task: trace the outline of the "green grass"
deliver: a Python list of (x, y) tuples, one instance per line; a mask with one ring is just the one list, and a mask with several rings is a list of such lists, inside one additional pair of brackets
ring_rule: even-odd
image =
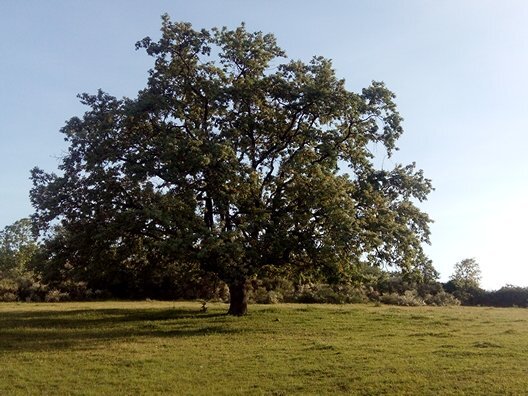
[(199, 302), (176, 303), (164, 302), (106, 302), (102, 303), (22, 304), (0, 303), (0, 395), (35, 394), (62, 395), (209, 394), (213, 395), (254, 394), (276, 395), (301, 394), (431, 394), (525, 394), (528, 389), (528, 310), (460, 307), (436, 308), (429, 307), (411, 308), (364, 305), (304, 305), (250, 306), (250, 315), (241, 318), (225, 316), (226, 305), (211, 304), (208, 313), (200, 313)]

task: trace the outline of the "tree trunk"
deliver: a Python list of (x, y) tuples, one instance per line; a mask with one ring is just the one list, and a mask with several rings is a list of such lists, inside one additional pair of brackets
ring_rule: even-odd
[(229, 284), (230, 300), (230, 306), (228, 312), (229, 315), (240, 316), (247, 314), (247, 295), (246, 282), (245, 280), (241, 280)]
[(205, 199), (205, 203), (204, 220), (206, 224), (206, 226), (210, 229), (212, 229), (214, 224), (213, 203), (211, 198), (210, 198), (208, 194)]

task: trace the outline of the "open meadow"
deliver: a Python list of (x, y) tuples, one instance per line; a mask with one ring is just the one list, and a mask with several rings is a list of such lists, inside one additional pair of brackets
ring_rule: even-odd
[(210, 304), (207, 313), (200, 312), (200, 302), (145, 302), (60, 303), (56, 304), (0, 303), (0, 395), (35, 394), (65, 395), (138, 394), (226, 394), (405, 394), (524, 394), (528, 388), (528, 310), (517, 308), (505, 309), (478, 307), (405, 307), (362, 305), (251, 305), (249, 315), (242, 317), (225, 316), (225, 304)]

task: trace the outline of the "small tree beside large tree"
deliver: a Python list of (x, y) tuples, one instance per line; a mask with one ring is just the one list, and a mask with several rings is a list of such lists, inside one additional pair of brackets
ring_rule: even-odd
[(433, 187), (414, 164), (398, 165), (389, 170), (375, 168), (371, 150), (375, 145), (390, 157), (403, 130), (392, 93), (379, 81), (358, 93), (347, 91), (344, 80), (337, 78), (329, 60), (318, 56), (307, 63), (288, 59), (271, 34), (248, 32), (244, 25), (234, 29), (194, 30), (189, 23), (173, 23), (164, 15), (159, 42), (146, 38), (135, 44), (155, 59), (146, 87), (134, 98), (117, 99), (101, 91), (94, 95), (79, 95), (88, 110), (82, 118), (72, 117), (61, 131), (70, 146), (56, 174), (34, 168), (31, 198), (36, 211), (32, 219), (47, 239), (49, 257), (60, 258), (79, 274), (96, 273), (103, 277), (111, 265), (135, 269), (170, 262), (196, 265), (226, 282), (230, 291), (230, 314), (241, 315), (247, 312), (246, 282), (271, 267), (289, 273), (302, 272), (333, 281), (344, 279), (356, 266), (389, 264), (406, 270), (424, 258), (421, 243), (428, 242), (430, 218), (414, 204), (425, 199)]
[(0, 231), (0, 280), (7, 278), (15, 278), (29, 271), (30, 269), (30, 262), (38, 250), (38, 246), (32, 231), (32, 224), (30, 218), (23, 218), (6, 227)]
[(480, 289), (481, 271), (478, 262), (473, 258), (466, 258), (455, 264), (453, 273), (450, 277), (450, 279), (444, 286), (445, 290), (453, 295), (460, 300), (463, 304), (470, 305), (480, 304), (480, 301), (483, 297), (484, 290)]

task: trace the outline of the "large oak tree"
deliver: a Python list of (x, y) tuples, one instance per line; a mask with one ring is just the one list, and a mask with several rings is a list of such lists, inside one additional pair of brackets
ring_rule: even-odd
[(421, 244), (428, 241), (430, 219), (414, 204), (425, 199), (432, 185), (414, 165), (398, 165), (389, 170), (375, 168), (372, 147), (390, 157), (403, 130), (392, 92), (377, 81), (357, 94), (346, 89), (344, 80), (337, 78), (328, 58), (315, 57), (307, 63), (288, 59), (271, 34), (248, 32), (244, 25), (234, 29), (194, 30), (189, 23), (173, 23), (164, 15), (159, 42), (146, 38), (135, 44), (155, 59), (146, 88), (134, 99), (117, 99), (101, 91), (94, 95), (82, 94), (80, 99), (89, 109), (82, 118), (72, 117), (62, 130), (70, 146), (56, 174), (34, 168), (31, 196), (36, 212), (33, 219), (42, 232), (58, 226), (59, 232), (49, 234), (49, 245), (74, 269), (104, 273), (109, 265), (134, 265), (172, 262), (197, 265), (228, 283), (231, 299), (229, 314), (240, 315), (247, 311), (246, 281), (269, 268), (311, 273), (332, 280), (342, 279), (359, 265), (392, 265), (405, 269), (424, 259)]

